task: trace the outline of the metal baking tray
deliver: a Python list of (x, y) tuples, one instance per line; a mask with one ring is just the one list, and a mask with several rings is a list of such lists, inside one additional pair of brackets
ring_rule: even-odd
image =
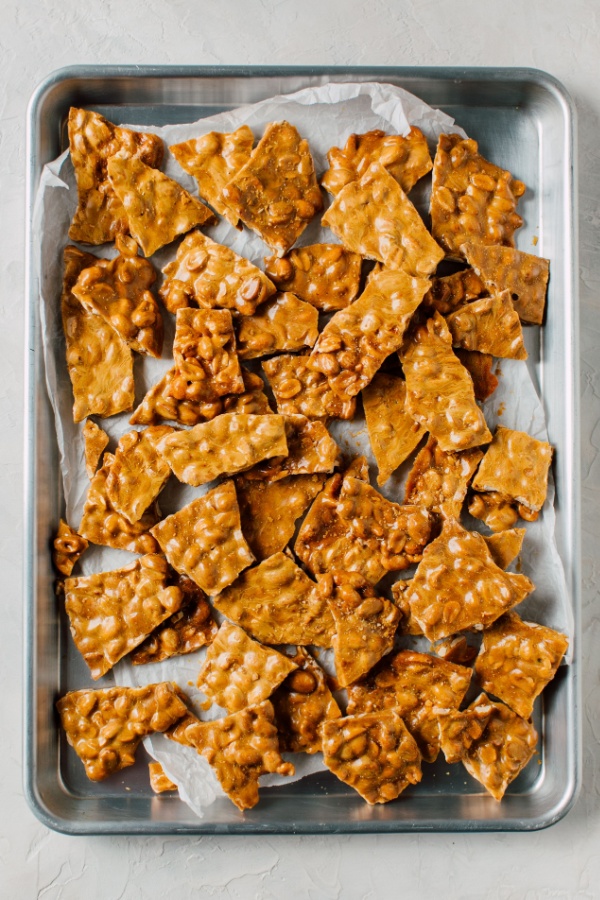
[[(219, 834), (535, 830), (559, 821), (574, 803), (580, 779), (579, 659), (579, 554), (578, 317), (573, 105), (563, 86), (542, 71), (526, 69), (390, 68), (136, 67), (85, 66), (63, 69), (50, 75), (35, 91), (28, 112), (28, 196), (26, 392), (25, 717), (25, 790), (32, 810), (48, 827), (67, 833), (215, 833)], [(517, 174), (532, 190), (518, 244), (525, 249), (537, 235), (539, 254), (552, 259), (547, 322), (531, 355), (546, 409), (550, 439), (556, 448), (556, 541), (565, 566), (575, 621), (575, 663), (563, 668), (543, 696), (536, 724), (540, 732), (539, 765), (533, 762), (512, 785), (499, 805), (458, 766), (448, 767), (443, 760), (429, 767), (424, 781), (391, 804), (369, 807), (358, 795), (326, 772), (287, 786), (262, 791), (259, 806), (242, 815), (226, 797), (216, 802), (200, 820), (177, 797), (152, 795), (143, 761), (101, 784), (89, 783), (78, 760), (60, 735), (54, 705), (59, 695), (90, 683), (89, 673), (73, 646), (54, 594), (49, 544), (63, 506), (53, 416), (45, 388), (38, 304), (39, 282), (31, 231), (32, 206), (42, 167), (67, 147), (66, 122), (69, 106), (91, 107), (116, 123), (153, 124), (182, 123), (276, 95), (333, 81), (381, 81), (400, 86), (452, 115), (479, 142), (482, 153)]]

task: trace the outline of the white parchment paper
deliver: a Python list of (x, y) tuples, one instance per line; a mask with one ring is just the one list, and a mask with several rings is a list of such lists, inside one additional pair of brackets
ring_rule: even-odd
[[(269, 122), (287, 119), (309, 140), (318, 176), (327, 168), (326, 153), (333, 146), (343, 146), (348, 136), (378, 128), (390, 133), (406, 134), (412, 124), (423, 130), (433, 151), (439, 134), (450, 131), (465, 134), (452, 118), (399, 88), (384, 84), (332, 84), (270, 99), (192, 123), (158, 128), (131, 127), (159, 134), (168, 146), (215, 130), (227, 132), (247, 123), (258, 139)], [(79, 524), (89, 483), (84, 467), (82, 425), (72, 423), (72, 390), (67, 371), (60, 310), (63, 248), (68, 244), (67, 232), (77, 203), (75, 177), (67, 151), (43, 170), (34, 210), (33, 237), (39, 274), (41, 319), (47, 386), (55, 417), (67, 519), (75, 528)], [(519, 608), (521, 615), (573, 635), (572, 615), (563, 569), (554, 540), (554, 489), (551, 483), (545, 508), (536, 523), (528, 523), (521, 569), (536, 585), (536, 590)], [(498, 423), (527, 432), (538, 439), (547, 440), (543, 408), (525, 362), (502, 361), (499, 387), (483, 408), (491, 430)], [(180, 796), (200, 816), (222, 791), (211, 767), (194, 750), (177, 745), (159, 734), (145, 740), (145, 746), (179, 788)], [(167, 680), (175, 681), (185, 690), (202, 719), (217, 718), (226, 713), (218, 707), (200, 708), (204, 698), (194, 685), (205, 651), (154, 664), (135, 667), (125, 659), (112, 670), (115, 683), (134, 686)], [(162, 360), (135, 356), (136, 404), (172, 364), (173, 317), (165, 313), (165, 344)], [(260, 266), (270, 251), (256, 235), (246, 229), (240, 233), (223, 219), (206, 233)], [(373, 477), (377, 472), (363, 418), (349, 423), (333, 422), (330, 431), (345, 451), (367, 455)], [(117, 568), (131, 561), (131, 553), (92, 546), (80, 560), (83, 574)], [(173, 478), (159, 499), (163, 514), (169, 514), (209, 490), (176, 484)], [(291, 754), (298, 778), (323, 769), (321, 755)], [(110, 450), (130, 427), (127, 413), (99, 422), (111, 437)], [(196, 183), (167, 152), (163, 170), (194, 194)], [(380, 490), (390, 499), (401, 502), (407, 466), (403, 466)], [(306, 230), (297, 244), (337, 240), (315, 220)], [(175, 244), (160, 250), (151, 260), (159, 270), (175, 256)], [(95, 248), (96, 255), (115, 256), (113, 245)], [(260, 781), (263, 785), (282, 783), (280, 776), (267, 776)], [(329, 668), (330, 654), (324, 653), (319, 660)], [(470, 527), (481, 527), (481, 523), (471, 520)]]

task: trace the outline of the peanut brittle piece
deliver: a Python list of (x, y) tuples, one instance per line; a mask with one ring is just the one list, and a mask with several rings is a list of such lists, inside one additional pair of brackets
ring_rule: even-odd
[(489, 491), (481, 493), (473, 492), (468, 504), (468, 510), (470, 515), (483, 521), (492, 531), (500, 533), (508, 529), (512, 529), (520, 517), (528, 521), (536, 521), (539, 515), (539, 511), (533, 510), (519, 503), (510, 497), (498, 492)]
[(298, 668), (287, 677), (274, 693), (271, 699), (274, 708), (279, 734), (280, 747), (283, 752), (302, 752), (313, 754), (322, 750), (321, 726), (325, 721), (341, 717), (341, 712), (328, 686), (325, 673), (310, 653), (301, 647), (297, 647), (292, 660)]
[(355, 789), (369, 804), (384, 803), (396, 799), (408, 785), (418, 783), (422, 777), (421, 756), (417, 745), (398, 712), (392, 709), (385, 711), (328, 720), (322, 725), (323, 761), (329, 770), (341, 780)]
[(67, 579), (65, 583), (65, 605), (74, 641), (88, 666), (94, 679), (100, 678), (124, 656), (136, 647), (163, 621), (179, 609), (183, 599), (182, 591), (174, 585), (168, 586), (169, 571), (165, 557), (149, 553), (128, 566), (113, 571)]
[(480, 450), (474, 449), (449, 453), (442, 450), (434, 437), (430, 436), (428, 442), (418, 454), (406, 481), (404, 503), (426, 508), (438, 513), (445, 511), (455, 518), (459, 518), (469, 483), (484, 453)]
[(472, 378), (475, 396), (476, 400), (483, 401), (493, 394), (499, 383), (498, 378), (492, 371), (494, 360), (491, 354), (476, 352), (455, 347), (454, 351), (459, 361), (467, 370)]
[(276, 457), (261, 463), (251, 469), (246, 475), (246, 479), (275, 481), (290, 475), (301, 475), (321, 473), (331, 473), (340, 460), (340, 449), (321, 421), (313, 421), (301, 415), (285, 415), (285, 430), (288, 449), (288, 455), (284, 457)]
[(286, 292), (277, 295), (266, 301), (254, 315), (242, 318), (238, 326), (238, 351), (241, 359), (257, 358), (280, 351), (297, 351), (314, 345), (318, 336), (318, 311), (314, 306), (301, 300), (292, 293)]
[(446, 322), (452, 336), (453, 345), (469, 350), (475, 350), (501, 358), (526, 359), (528, 355), (524, 343), (520, 320), (511, 300), (509, 290), (468, 303), (446, 317)]
[(253, 315), (257, 307), (276, 291), (275, 286), (261, 270), (226, 246), (217, 243), (197, 230), (186, 236), (178, 248), (176, 258), (163, 269), (165, 280), (159, 292), (167, 309), (174, 313), (179, 309), (195, 305), (208, 309), (221, 308), (237, 312), (242, 315)]
[(157, 169), (149, 167), (137, 159), (124, 159), (113, 157), (108, 161), (107, 170), (110, 184), (125, 208), (130, 233), (142, 249), (146, 257), (152, 256), (157, 250), (199, 225), (214, 224), (215, 217), (211, 210), (187, 192), (175, 181)]
[(334, 311), (345, 307), (355, 300), (358, 294), (360, 282), (362, 258), (359, 254), (344, 249), (340, 244), (324, 243), (317, 243), (292, 250), (283, 257), (273, 256), (265, 259), (265, 267), (266, 273), (280, 291), (290, 291), (304, 301), (311, 304), (322, 312)]
[(69, 230), (69, 237), (73, 240), (90, 244), (100, 244), (114, 240), (117, 234), (128, 232), (128, 214), (121, 201), (112, 188), (107, 175), (107, 160), (118, 153), (122, 157), (129, 158), (133, 157), (152, 167), (160, 166), (163, 155), (163, 142), (158, 136), (124, 129), (114, 125), (99, 114), (88, 110), (71, 108), (69, 112), (68, 128), (71, 159), (74, 167), (78, 193), (78, 206)]
[(433, 178), (430, 208), (433, 236), (450, 256), (461, 258), (462, 254), (461, 246), (467, 242), (514, 247), (514, 231), (523, 225), (523, 220), (516, 212), (518, 198), (525, 192), (525, 185), (512, 177), (511, 173), (489, 162), (478, 153), (478, 143), (472, 139), (464, 139), (456, 134), (440, 135), (433, 170)]
[(437, 312), (426, 323), (416, 328), (405, 342), (400, 354), (407, 386), (406, 410), (436, 438), (442, 450), (449, 452), (468, 449), (490, 442), (491, 435), (482, 412), (476, 404), (473, 385), (470, 375), (452, 351), (452, 338), (444, 320)]
[(331, 388), (327, 377), (308, 366), (309, 356), (281, 355), (263, 362), (262, 367), (267, 376), (275, 398), (279, 412), (286, 415), (299, 414), (311, 419), (323, 419), (336, 418), (348, 420), (353, 418), (357, 401), (352, 397), (341, 398)]
[(413, 126), (407, 135), (390, 135), (380, 130), (375, 130), (362, 134), (350, 134), (343, 150), (334, 146), (327, 154), (330, 167), (321, 180), (321, 185), (331, 194), (336, 195), (347, 184), (355, 180), (364, 168), (374, 162), (380, 163), (396, 180), (407, 195), (417, 181), (431, 170), (433, 166), (426, 139), (421, 130)]
[[(392, 595), (395, 603), (402, 615), (402, 619), (399, 628), (401, 634), (406, 634), (414, 636), (422, 636), (423, 632), (422, 628), (414, 619), (411, 613), (410, 605), (408, 601), (407, 594), (411, 579), (399, 579), (391, 586)], [(459, 662), (461, 660), (450, 660)]]
[(169, 149), (182, 168), (196, 179), (200, 196), (235, 227), (239, 227), (239, 217), (230, 210), (223, 197), (223, 188), (231, 179), (249, 160), (254, 142), (253, 132), (246, 124), (230, 133), (211, 132), (198, 138), (170, 146)]
[(197, 686), (209, 699), (232, 712), (265, 700), (296, 666), (289, 658), (270, 648), (265, 647), (251, 638), (238, 626), (224, 620), (207, 652), (206, 657), (198, 676)]
[(537, 744), (538, 735), (532, 724), (519, 716), (502, 703), (492, 702), (483, 693), (471, 706), (487, 703), (493, 708), (490, 719), (482, 737), (475, 741), (461, 761), (471, 776), (481, 783), (496, 800), (500, 801), (509, 785), (518, 775), (532, 758)]
[(289, 476), (276, 481), (251, 480), (245, 475), (236, 479), (236, 486), (244, 536), (252, 552), (258, 561), (262, 561), (285, 548), (294, 535), (296, 521), (304, 512), (322, 488), (325, 480), (325, 475), (309, 475)]
[(161, 764), (157, 762), (148, 763), (150, 785), (153, 792), (157, 794), (177, 790), (177, 785), (168, 778), (163, 769)]
[(176, 312), (176, 328), (173, 346), (173, 354), (177, 371), (172, 388), (175, 395), (194, 402), (213, 402), (220, 396), (244, 392), (244, 383), (238, 357), (231, 313), (227, 310), (218, 310), (183, 308)]
[(370, 483), (370, 478), (368, 461), (366, 457), (362, 455), (360, 455), (353, 458), (345, 468), (343, 473), (344, 477), (354, 477), (368, 484)]
[(111, 506), (121, 515), (133, 524), (139, 521), (163, 488), (171, 473), (169, 467), (157, 450), (157, 444), (161, 438), (174, 432), (172, 426), (150, 426), (142, 431), (133, 431), (126, 434), (120, 439), (106, 481), (106, 493)]
[(494, 561), (500, 568), (505, 569), (513, 562), (520, 552), (523, 541), (526, 531), (524, 528), (513, 528), (488, 536), (484, 535), (484, 539)]
[(105, 452), (102, 468), (97, 471), (89, 486), (79, 531), (91, 543), (130, 551), (134, 553), (155, 553), (158, 549), (157, 542), (149, 532), (158, 519), (157, 511), (154, 505), (145, 511), (138, 521), (132, 523), (124, 516), (117, 512), (110, 501), (108, 494), (108, 478), (115, 459), (114, 455)]
[(496, 696), (522, 717), (527, 720), (533, 712), (534, 701), (553, 678), (568, 647), (568, 640), (566, 636), (550, 628), (523, 620), (514, 612), (509, 612), (483, 633), (481, 648), (474, 667), (484, 690)]
[(440, 750), (439, 731), (436, 717), (431, 713), (434, 707), (458, 709), (468, 689), (472, 675), (472, 669), (451, 663), (431, 655), (409, 650), (403, 650), (384, 659), (374, 671), (348, 688), (348, 714), (371, 713), (393, 709), (402, 716), (410, 732), (416, 740), (422, 755), (429, 762), (434, 762)]
[(363, 390), (362, 394), (363, 404), (370, 442), (379, 470), (377, 480), (378, 484), (383, 485), (391, 475), (409, 456), (421, 440), (425, 430), (405, 409), (406, 384), (403, 378), (379, 372)]
[(189, 431), (177, 431), (166, 436), (158, 442), (157, 449), (178, 479), (184, 483), (196, 486), (207, 483), (224, 474), (232, 475), (250, 468), (262, 460), (287, 454), (284, 417), (275, 414), (258, 416), (232, 413), (225, 413), (208, 422), (199, 424)]
[(331, 647), (334, 623), (325, 598), (315, 585), (286, 553), (278, 552), (256, 566), (245, 571), (213, 600), (215, 607), (226, 616), (246, 630), (252, 637), (264, 644), (289, 644)]
[(302, 138), (294, 126), (284, 121), (269, 124), (247, 163), (223, 189), (222, 194), (226, 204), (237, 214), (244, 224), (257, 233), (269, 247), (281, 256), (291, 248), (316, 213), (323, 209), (323, 201), (317, 181), (308, 142)]
[(346, 308), (335, 313), (320, 334), (308, 362), (309, 368), (325, 374), (333, 391), (343, 398), (357, 395), (371, 380), (387, 356), (401, 347), (406, 327), (428, 288), (428, 281), (411, 277), (404, 272), (384, 270), (371, 279), (360, 298)]
[(445, 254), (427, 230), (417, 211), (395, 179), (378, 163), (373, 163), (360, 178), (347, 184), (338, 194), (322, 220), (322, 224), (330, 228), (346, 248), (367, 258), (376, 260), (393, 270), (402, 269), (411, 276), (427, 278), (435, 269)]
[(433, 645), (433, 649), (437, 655), (444, 660), (466, 666), (471, 665), (476, 657), (478, 652), (477, 648), (470, 645), (464, 635), (454, 635), (437, 642)]
[(162, 661), (177, 655), (183, 655), (199, 649), (212, 641), (217, 632), (218, 627), (211, 614), (211, 608), (204, 592), (187, 576), (179, 575), (176, 584), (183, 594), (182, 606), (172, 615), (161, 623), (130, 655), (130, 660), (134, 666)]
[(497, 492), (509, 497), (531, 510), (540, 511), (546, 499), (548, 480), (548, 474), (553, 450), (549, 443), (534, 439), (526, 433), (499, 426), (473, 480), (474, 490)]
[(234, 581), (238, 574), (255, 560), (241, 532), (239, 509), (234, 484), (230, 481), (226, 481), (158, 523), (152, 532), (173, 568), (180, 573), (188, 576), (209, 595), (216, 594)]
[(86, 470), (91, 481), (97, 470), (99, 461), (102, 454), (109, 442), (109, 436), (98, 425), (91, 420), (87, 419), (83, 428), (84, 448), (84, 454)]
[(466, 243), (461, 248), (462, 253), (489, 290), (509, 291), (516, 311), (522, 322), (541, 325), (543, 321), (547, 287), (549, 276), (549, 260), (508, 247), (499, 245), (489, 246), (479, 243)]
[(448, 764), (459, 762), (463, 759), (473, 743), (481, 738), (492, 713), (492, 708), (490, 703), (482, 703), (462, 711), (434, 707), (432, 711), (437, 718), (439, 728), (440, 746)]
[(506, 573), (495, 564), (482, 536), (474, 532), (467, 532), (455, 519), (447, 518), (444, 522), (440, 536), (426, 547), (414, 577), (410, 583), (406, 595), (412, 614), (426, 636), (433, 641), (472, 628), (480, 630), (489, 626), (504, 613), (522, 601), (535, 587), (526, 576)]
[(70, 576), (75, 565), (89, 545), (88, 541), (74, 530), (61, 518), (59, 522), (58, 530), (53, 542), (53, 552), (52, 556), (55, 567), (60, 573), (66, 576)]
[(134, 400), (133, 362), (131, 350), (126, 343), (102, 317), (87, 312), (71, 291), (83, 269), (96, 264), (98, 258), (69, 245), (64, 251), (64, 278), (61, 299), (61, 312), (66, 344), (66, 359), (74, 396), (73, 416), (74, 422), (80, 422), (90, 415), (107, 417), (132, 408)]
[(479, 298), (487, 293), (486, 287), (473, 268), (468, 268), (449, 275), (432, 278), (430, 288), (423, 300), (423, 307), (427, 309), (436, 310), (443, 316), (448, 315), (471, 301)]
[(87, 689), (69, 692), (56, 703), (57, 707), (68, 741), (84, 764), (87, 777), (93, 781), (100, 781), (117, 771), (134, 764), (136, 751), (143, 737), (155, 732), (164, 732), (188, 712), (176, 685), (168, 681), (137, 688), (125, 687), (116, 687), (94, 690)]
[(267, 701), (245, 708), (221, 719), (202, 723), (190, 714), (168, 733), (168, 737), (182, 744), (193, 747), (210, 763), (224, 791), (241, 811), (254, 807), (259, 801), (259, 777), (264, 774), (275, 773), (285, 776), (294, 775), (294, 765), (284, 761), (279, 752), (279, 745), (272, 704)]
[(359, 574), (336, 571), (326, 575), (318, 576), (318, 593), (322, 600), (328, 603), (336, 626), (332, 641), (338, 685), (345, 687), (366, 674), (383, 656), (391, 651), (401, 613), (393, 603), (377, 594), (374, 588)]

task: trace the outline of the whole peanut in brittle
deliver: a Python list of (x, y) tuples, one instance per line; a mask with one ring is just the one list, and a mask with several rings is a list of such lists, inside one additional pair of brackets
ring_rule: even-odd
[(244, 317), (239, 321), (237, 337), (239, 358), (244, 359), (258, 358), (279, 351), (297, 351), (313, 346), (318, 336), (318, 311), (314, 306), (299, 299), (292, 293), (281, 293), (266, 301), (254, 315)]
[(425, 430), (405, 409), (406, 384), (403, 378), (378, 372), (370, 383), (362, 391), (363, 406), (372, 450), (378, 465), (379, 472), (377, 480), (379, 485), (384, 484), (390, 476), (412, 452), (421, 440)]
[(530, 521), (536, 521), (540, 512), (519, 503), (511, 497), (496, 491), (477, 492), (473, 491), (468, 503), (468, 511), (473, 517), (481, 520), (494, 532), (501, 533), (506, 530), (514, 527), (520, 518)]
[(488, 723), (493, 710), (490, 704), (482, 703), (477, 706), (461, 711), (434, 707), (432, 711), (438, 722), (441, 749), (444, 754), (447, 763), (454, 763), (459, 762), (463, 759), (473, 743), (481, 737)]
[(550, 443), (537, 440), (526, 433), (499, 426), (473, 480), (474, 490), (497, 492), (534, 511), (539, 511), (544, 504), (547, 492), (548, 474), (553, 452)]
[(229, 394), (239, 394), (244, 392), (244, 382), (238, 357), (231, 313), (227, 310), (181, 308), (177, 310), (173, 354), (177, 371), (171, 388), (178, 398), (199, 402), (213, 402), (219, 397)]
[(97, 470), (100, 458), (109, 441), (108, 435), (97, 425), (91, 419), (87, 419), (83, 428), (84, 448), (84, 454), (86, 471), (91, 481)]
[(522, 322), (541, 325), (543, 321), (547, 287), (549, 276), (549, 260), (522, 252), (511, 247), (499, 246), (487, 246), (477, 243), (465, 243), (461, 248), (462, 253), (491, 293), (492, 288), (498, 292), (509, 291), (516, 311)]
[(327, 720), (341, 717), (341, 712), (328, 686), (325, 674), (314, 658), (303, 647), (296, 647), (292, 661), (299, 667), (288, 676), (276, 690), (271, 699), (275, 712), (281, 750), (289, 752), (302, 752), (313, 754), (322, 750), (321, 725)]
[(174, 431), (171, 426), (150, 426), (141, 432), (133, 431), (122, 436), (118, 444), (106, 481), (106, 493), (112, 507), (133, 524), (139, 521), (163, 488), (170, 475), (170, 468), (156, 449), (160, 439)]
[(75, 565), (89, 545), (88, 541), (71, 528), (63, 519), (60, 519), (58, 530), (53, 542), (53, 552), (52, 556), (55, 567), (62, 575), (70, 576)]
[(482, 450), (474, 449), (450, 453), (443, 451), (434, 437), (430, 436), (426, 445), (418, 454), (406, 481), (404, 503), (426, 508), (438, 513), (445, 511), (455, 518), (459, 518), (469, 483), (483, 455)]
[(288, 291), (323, 312), (334, 311), (344, 308), (356, 299), (359, 290), (362, 258), (359, 254), (347, 250), (339, 244), (317, 243), (292, 250), (283, 257), (273, 256), (265, 259), (265, 267), (266, 273), (280, 291)]
[(331, 388), (326, 376), (308, 366), (309, 356), (280, 355), (264, 361), (262, 367), (267, 376), (274, 395), (279, 413), (288, 415), (299, 414), (311, 419), (325, 420), (335, 418), (346, 420), (353, 418), (357, 401), (352, 397), (340, 397)]
[(446, 276), (436, 277), (431, 278), (431, 286), (423, 300), (423, 308), (435, 310), (443, 316), (447, 316), (471, 301), (485, 295), (488, 291), (482, 280), (471, 267)]
[(274, 481), (292, 475), (302, 475), (322, 473), (330, 473), (340, 461), (340, 449), (322, 422), (314, 421), (300, 415), (285, 415), (284, 419), (286, 439), (288, 450), (287, 456), (275, 457), (260, 463), (248, 471), (245, 477), (249, 480), (263, 480)]
[(513, 306), (509, 290), (468, 303), (446, 317), (446, 323), (451, 333), (453, 346), (489, 354), (499, 358), (526, 359), (528, 355), (525, 346), (519, 317)]

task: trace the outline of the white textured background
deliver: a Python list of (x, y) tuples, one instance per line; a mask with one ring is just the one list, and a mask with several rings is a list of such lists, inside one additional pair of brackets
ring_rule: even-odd
[[(0, 682), (5, 685), (0, 708), (0, 900), (101, 900), (210, 897), (270, 900), (347, 898), (361, 900), (444, 898), (451, 900), (541, 900), (600, 897), (600, 555), (597, 550), (600, 533), (600, 4), (593, 0), (280, 0), (0, 0), (0, 333), (4, 338), (0, 363), (0, 475), (3, 483), (0, 522), (1, 583)], [(21, 690), (22, 598), (21, 591), (24, 223), (25, 115), (27, 101), (36, 84), (55, 68), (77, 63), (202, 64), (277, 64), (531, 66), (544, 69), (561, 79), (575, 99), (579, 114), (582, 452), (584, 727), (584, 784), (579, 802), (567, 818), (549, 830), (532, 834), (250, 838), (70, 838), (49, 832), (30, 814), (21, 791)]]

